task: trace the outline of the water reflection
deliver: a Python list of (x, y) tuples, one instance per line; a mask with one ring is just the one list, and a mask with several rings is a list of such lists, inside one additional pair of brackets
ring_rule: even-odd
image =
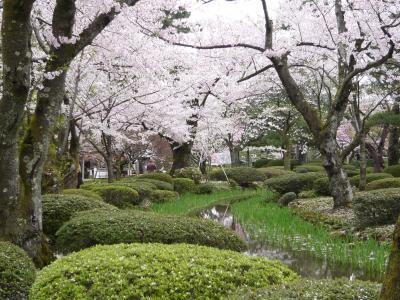
[(302, 276), (318, 279), (331, 278), (346, 277), (350, 279), (360, 279), (365, 280), (380, 281), (379, 274), (368, 274), (361, 270), (346, 265), (329, 262), (327, 259), (319, 259), (309, 254), (308, 252), (299, 250), (284, 249), (274, 246), (259, 238), (254, 238), (244, 230), (244, 227), (235, 218), (229, 210), (229, 206), (223, 205), (218, 205), (204, 211), (199, 215), (203, 218), (213, 220), (237, 232), (248, 244), (248, 250), (244, 253), (251, 256), (258, 256), (281, 261)]

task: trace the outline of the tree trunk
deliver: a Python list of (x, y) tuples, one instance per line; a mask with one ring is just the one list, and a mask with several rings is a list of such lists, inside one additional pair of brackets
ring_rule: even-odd
[[(399, 128), (395, 126), (390, 126), (389, 133), (388, 157), (388, 164), (389, 166), (398, 164), (399, 162), (400, 157), (399, 140)], [(400, 113), (400, 109), (398, 101), (393, 104), (392, 113), (393, 111), (396, 115)]]
[(240, 156), (240, 152), (239, 148), (235, 147), (233, 147), (229, 149), (230, 153), (231, 162), (231, 166), (237, 166), (241, 165)]
[(3, 88), (2, 98), (0, 102), (0, 175), (0, 221), (0, 240), (8, 240), (21, 246), (26, 246), (25, 241), (32, 226), (29, 210), (24, 203), (19, 202), (18, 167), (18, 157), (19, 131), (22, 126), (25, 105), (28, 98), (30, 86), (31, 60), (32, 55), (31, 48), (31, 34), (30, 17), (33, 1), (28, 0), (10, 1), (3, 1), (2, 28), (2, 38)]
[(112, 157), (107, 157), (106, 161), (108, 176), (108, 182), (111, 183), (114, 181), (114, 177), (113, 164)]
[(177, 169), (189, 167), (190, 166), (190, 162), (191, 152), (193, 144), (191, 143), (186, 143), (180, 144), (176, 143), (172, 143), (170, 144), (173, 156), (173, 163), (170, 172), (171, 175), (173, 175)]
[(360, 142), (360, 175), (359, 188), (361, 191), (365, 190), (366, 182), (366, 170), (367, 166), (366, 149), (366, 137), (365, 133), (361, 133)]
[(383, 283), (381, 292), (379, 300), (396, 300), (400, 299), (400, 218), (399, 218), (396, 225), (393, 236), (393, 240), (391, 250), (385, 276)]
[(292, 146), (290, 140), (288, 136), (286, 136), (284, 137), (285, 149), (286, 150), (284, 153), (284, 169), (290, 171), (291, 169), (291, 154)]
[(334, 204), (334, 208), (345, 207), (349, 206), (353, 198), (353, 193), (352, 188), (348, 179), (346, 173), (343, 169), (342, 164), (342, 160), (337, 152), (336, 145), (336, 141), (335, 137), (326, 137), (320, 144), (320, 150), (321, 154), (325, 157), (324, 166), (328, 176), (330, 183), (330, 188), (332, 197), (333, 195)]

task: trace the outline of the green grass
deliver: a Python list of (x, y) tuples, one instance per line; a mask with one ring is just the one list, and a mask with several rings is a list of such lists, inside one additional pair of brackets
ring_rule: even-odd
[[(368, 274), (376, 274), (383, 275), (385, 268), (385, 263), (389, 250), (389, 246), (380, 244), (376, 240), (359, 241), (349, 236), (345, 238), (332, 236), (325, 228), (315, 226), (294, 215), (288, 208), (281, 208), (277, 205), (273, 203), (267, 203), (264, 197), (256, 196), (247, 201), (235, 203), (232, 207), (232, 211), (235, 216), (250, 235), (252, 239), (263, 241), (275, 246), (296, 251), (305, 251), (314, 256), (323, 259), (339, 264), (351, 265), (351, 266), (361, 270)], [(273, 197), (272, 192), (269, 197)]]
[(163, 203), (156, 203), (151, 206), (152, 210), (156, 212), (164, 214), (185, 215), (195, 215), (206, 209), (215, 205), (223, 204), (227, 204), (244, 200), (248, 199), (253, 196), (261, 195), (266, 192), (251, 190), (234, 190), (232, 191), (224, 191), (201, 195), (195, 194), (185, 194), (179, 198), (171, 202)]

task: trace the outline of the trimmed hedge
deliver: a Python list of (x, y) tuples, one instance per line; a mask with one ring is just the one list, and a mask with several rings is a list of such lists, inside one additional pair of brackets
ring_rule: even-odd
[(400, 165), (391, 165), (393, 166), (389, 166), (383, 170), (385, 171), (383, 172), (390, 174), (394, 177), (400, 177)]
[(297, 199), (297, 195), (296, 194), (292, 192), (287, 192), (289, 193), (286, 193), (279, 198), (278, 203), (281, 206), (288, 206), (289, 203)]
[(59, 194), (48, 194), (43, 196), (42, 204), (43, 214), (43, 230), (45, 234), (52, 238), (63, 223), (69, 220), (74, 213), (97, 208), (101, 208), (109, 210), (118, 210), (115, 206), (90, 198), (82, 196), (70, 194), (71, 195)]
[(175, 170), (174, 176), (177, 178), (188, 178), (193, 180), (196, 184), (200, 183), (201, 179), (202, 179), (202, 175), (201, 171), (197, 168), (191, 167), (186, 167), (188, 168), (183, 168)]
[(298, 194), (298, 197), (301, 199), (316, 198), (318, 196), (314, 190), (310, 190), (306, 191), (303, 191)]
[(374, 300), (378, 299), (381, 285), (373, 282), (356, 280), (354, 282), (344, 278), (339, 279), (306, 280), (297, 281), (284, 286), (273, 286), (267, 289), (262, 289), (254, 291), (247, 290), (239, 292), (239, 296), (231, 297), (231, 299), (247, 299), (290, 300)]
[(122, 179), (121, 178), (121, 182), (130, 183), (149, 183), (152, 185), (157, 186), (155, 187), (159, 190), (166, 190), (173, 191), (173, 184), (169, 183), (168, 182), (155, 179), (148, 178), (144, 178), (133, 176), (135, 177), (126, 177)]
[(254, 168), (260, 168), (267, 167), (268, 163), (270, 160), (266, 158), (263, 158), (259, 159), (253, 162), (252, 164)]
[[(229, 179), (233, 179), (241, 186), (245, 187), (249, 186), (254, 182), (266, 180), (266, 176), (258, 169), (253, 168), (249, 167), (238, 167), (234, 168), (230, 168), (224, 169)], [(210, 178), (213, 180), (222, 181), (226, 181), (225, 175), (222, 169), (215, 169), (210, 173)]]
[(83, 189), (66, 189), (62, 191), (62, 194), (69, 195), (78, 195), (86, 197), (95, 199), (101, 201), (103, 201), (100, 195), (92, 191)]
[[(373, 173), (369, 174), (366, 174), (366, 182), (369, 183), (373, 181), (387, 178), (391, 178), (394, 177), (390, 174), (384, 173)], [(348, 180), (350, 180), (350, 184), (357, 187), (359, 186), (360, 176), (361, 175), (357, 175), (352, 177)]]
[(179, 196), (179, 194), (177, 192), (165, 190), (156, 190), (152, 192), (150, 200), (155, 203), (159, 203), (170, 202), (178, 198)]
[(286, 284), (298, 279), (298, 275), (278, 261), (269, 261), (263, 258), (251, 257), (230, 251), (214, 249), (207, 247), (182, 244), (174, 245), (148, 244), (121, 244), (110, 246), (98, 246), (61, 258), (41, 271), (31, 290), (30, 300), (65, 299), (159, 299), (221, 299), (240, 287), (258, 288), (263, 287), (268, 287), (275, 284)]
[[(271, 160), (267, 163), (267, 167), (282, 166), (284, 166), (284, 160), (282, 159), (278, 159), (280, 160)], [(298, 161), (294, 159), (293, 158), (290, 162), (291, 168), (292, 169), (295, 167), (300, 165), (299, 161)]]
[(371, 182), (366, 185), (366, 190), (372, 190), (388, 188), (400, 188), (400, 178), (386, 178), (384, 179), (376, 180)]
[(305, 173), (303, 174), (299, 173), (288, 175), (286, 175), (274, 178), (268, 179), (265, 181), (265, 185), (269, 188), (279, 193), (279, 194), (283, 194), (289, 192), (293, 192), (297, 194), (302, 191), (312, 189), (314, 181), (323, 176), (325, 176), (321, 173), (312, 172), (310, 173)]
[(312, 165), (301, 165), (294, 168), (294, 171), (298, 173), (318, 172), (324, 172), (325, 170), (323, 166), (318, 165), (314, 165), (310, 164)]
[(326, 177), (322, 177), (315, 180), (313, 184), (313, 189), (317, 195), (324, 196), (329, 196), (331, 195), (329, 181), (328, 177), (324, 176)]
[(180, 194), (191, 192), (195, 192), (197, 191), (197, 187), (195, 183), (192, 179), (186, 178), (174, 178), (174, 190)]
[(144, 243), (162, 243), (166, 244), (179, 243), (185, 243), (205, 245), (223, 249), (228, 249), (238, 251), (245, 249), (245, 243), (235, 232), (213, 221), (187, 217), (168, 215), (163, 215), (151, 212), (145, 212), (137, 210), (115, 211), (96, 210), (79, 213), (75, 215), (71, 220), (63, 225), (57, 233), (57, 248), (64, 253), (75, 251), (98, 244), (106, 244), (129, 243), (139, 242)]
[(93, 191), (99, 194), (105, 202), (113, 205), (119, 208), (129, 208), (135, 205), (139, 204), (139, 195), (137, 191), (131, 188), (123, 186), (100, 186), (93, 189)]
[(28, 256), (25, 251), (10, 242), (0, 241), (0, 299), (10, 299), (14, 300), (27, 299), (29, 294), (29, 290), (35, 279), (36, 273), (35, 267), (32, 261)]
[(357, 225), (362, 228), (365, 227), (378, 225), (395, 224), (400, 213), (400, 188), (393, 188), (391, 189), (383, 189), (364, 192), (356, 194), (353, 200), (353, 208), (355, 215)]
[(285, 170), (282, 168), (283, 169), (279, 169), (275, 167), (269, 167), (265, 168), (259, 168), (258, 170), (262, 173), (263, 173), (267, 180), (268, 179), (274, 177), (282, 176), (285, 175), (294, 174), (294, 172), (292, 171)]
[(198, 193), (201, 194), (210, 194), (214, 192), (223, 191), (227, 191), (231, 190), (231, 187), (229, 183), (225, 181), (211, 181), (209, 182), (203, 183), (198, 186)]
[(148, 174), (143, 174), (138, 177), (141, 179), (145, 178), (158, 180), (168, 182), (168, 183), (173, 184), (173, 177), (170, 175), (166, 173), (146, 173)]

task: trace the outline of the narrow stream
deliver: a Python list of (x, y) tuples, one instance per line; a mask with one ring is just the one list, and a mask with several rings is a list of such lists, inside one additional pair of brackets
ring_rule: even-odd
[(358, 279), (376, 281), (380, 281), (379, 275), (367, 274), (361, 270), (354, 269), (350, 266), (340, 264), (336, 264), (323, 259), (316, 258), (305, 251), (295, 251), (288, 249), (281, 249), (275, 246), (270, 245), (264, 241), (255, 239), (247, 233), (242, 225), (238, 222), (230, 211), (228, 206), (224, 205), (217, 205), (200, 213), (201, 218), (213, 220), (237, 232), (248, 244), (248, 250), (244, 253), (251, 256), (258, 256), (281, 261), (286, 265), (299, 274), (304, 277), (319, 279), (345, 277), (353, 279)]

